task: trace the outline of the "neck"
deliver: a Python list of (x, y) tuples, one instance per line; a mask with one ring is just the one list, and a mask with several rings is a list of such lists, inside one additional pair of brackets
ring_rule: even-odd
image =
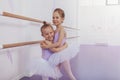
[(56, 26), (58, 30), (59, 29), (63, 26), (61, 25), (58, 25)]
[(60, 24), (56, 25), (56, 27), (61, 27), (62, 25), (63, 24)]

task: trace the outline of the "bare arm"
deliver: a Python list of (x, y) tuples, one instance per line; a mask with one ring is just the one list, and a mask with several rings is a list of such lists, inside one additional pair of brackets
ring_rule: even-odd
[(64, 32), (64, 28), (60, 28), (62, 29), (59, 31), (59, 37), (58, 41), (52, 44), (48, 45), (40, 46), (43, 48), (53, 48), (61, 46), (62, 40), (63, 40), (65, 36)]
[(40, 43), (43, 41), (30, 41), (28, 42), (23, 42), (17, 43), (7, 44), (3, 44), (2, 47), (3, 49), (8, 48), (16, 47), (28, 45)]
[(49, 49), (53, 52), (58, 52), (66, 48), (67, 48), (68, 44), (66, 42), (63, 46), (55, 48), (51, 48)]
[(43, 46), (46, 46), (52, 44), (51, 42), (47, 40), (43, 40), (40, 44), (40, 45), (43, 49)]

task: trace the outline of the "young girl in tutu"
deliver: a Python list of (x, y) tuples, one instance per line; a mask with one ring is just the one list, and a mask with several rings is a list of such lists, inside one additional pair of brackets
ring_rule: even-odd
[[(53, 65), (52, 67), (48, 61), (51, 55), (53, 55), (54, 52), (57, 52), (62, 50), (66, 48), (67, 46), (66, 42), (65, 44), (64, 42), (63, 46), (58, 47), (56, 48), (42, 49), (42, 58), (34, 59), (34, 60), (30, 62), (29, 69), (30, 76), (37, 74), (37, 75), (41, 75), (42, 76), (42, 80), (48, 80), (49, 78), (50, 77), (54, 79), (59, 79), (62, 75), (60, 71), (58, 66), (53, 67)], [(53, 43), (54, 35), (54, 31), (52, 26), (48, 24), (44, 23), (45, 24), (41, 27), (41, 31), (42, 35), (45, 39), (46, 40), (42, 41), (40, 45), (42, 46), (47, 45), (49, 45)]]
[[(69, 61), (70, 59), (76, 56), (79, 50), (79, 43), (78, 45), (74, 44), (69, 44), (67, 48), (59, 52), (55, 52), (54, 54), (50, 56), (48, 60), (51, 66), (55, 67), (59, 65), (61, 62), (61, 66), (62, 64), (64, 68), (66, 73), (67, 73), (70, 79), (71, 80), (76, 80), (76, 79), (71, 70), (70, 64)], [(51, 48), (59, 47), (63, 45), (66, 41), (66, 33), (64, 29), (64, 26), (62, 26), (63, 20), (64, 22), (65, 15), (63, 10), (59, 8), (58, 8), (54, 10), (53, 15), (53, 22), (56, 27), (54, 39), (53, 44), (47, 45), (43, 45), (40, 47), (48, 49)], [(75, 47), (73, 49), (73, 46), (77, 46)]]

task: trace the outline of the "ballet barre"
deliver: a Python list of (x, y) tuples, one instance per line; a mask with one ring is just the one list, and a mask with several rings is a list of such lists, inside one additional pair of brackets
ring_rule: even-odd
[(35, 44), (41, 43), (40, 39), (39, 41), (34, 41), (22, 42), (17, 43), (5, 44), (0, 45), (1, 48), (3, 49), (10, 48), (23, 46)]
[(41, 23), (43, 23), (43, 21), (36, 19), (27, 17), (20, 15), (14, 14), (7, 12), (3, 12), (2, 16), (10, 17), (14, 18), (18, 18), (19, 19), (31, 21)]
[[(0, 14), (0, 15), (8, 17), (20, 19), (30, 21), (35, 22), (42, 23), (45, 22), (38, 19), (28, 17), (24, 16), (11, 13), (7, 12), (2, 12), (2, 14)], [(80, 30), (81, 29), (73, 28), (65, 26), (65, 28), (76, 30)], [(53, 25), (53, 24), (52, 23), (52, 25)]]
[(74, 36), (72, 37), (67, 37), (67, 39), (79, 38), (81, 36)]
[[(23, 46), (35, 44), (39, 44), (43, 41), (39, 40), (38, 41), (34, 41), (22, 42), (16, 43), (6, 44), (0, 45), (0, 49), (3, 49), (10, 48)], [(71, 39), (81, 37), (79, 36), (75, 36), (66, 38), (67, 39)]]

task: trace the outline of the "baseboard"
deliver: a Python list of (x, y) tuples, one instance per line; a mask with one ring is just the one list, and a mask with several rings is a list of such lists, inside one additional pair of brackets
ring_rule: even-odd
[(19, 80), (24, 77), (28, 75), (29, 74), (23, 73), (18, 75), (12, 79), (10, 80)]

